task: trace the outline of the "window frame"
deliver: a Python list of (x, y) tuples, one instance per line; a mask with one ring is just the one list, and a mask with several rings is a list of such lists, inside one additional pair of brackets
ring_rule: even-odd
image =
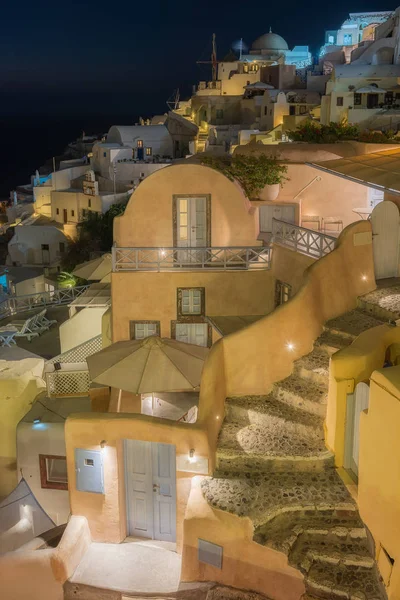
[(57, 459), (66, 461), (66, 456), (59, 455), (39, 454), (39, 464), (41, 487), (43, 489), (64, 490), (68, 490), (68, 482), (53, 482), (48, 480), (47, 460), (53, 460)]
[(341, 107), (345, 106), (344, 105), (344, 97), (342, 96), (337, 96), (336, 99), (336, 106)]
[(74, 217), (75, 216), (75, 212), (74, 209), (71, 209), (71, 217)]
[[(176, 324), (203, 324), (207, 325), (207, 346), (203, 346), (210, 348), (212, 345), (212, 327), (210, 323), (203, 317), (198, 317), (194, 316), (192, 317), (180, 318), (175, 320), (171, 320), (171, 339), (176, 339)], [(203, 347), (202, 345), (198, 347)]]
[[(160, 321), (158, 320), (144, 320), (140, 319), (142, 320), (130, 320), (129, 323), (129, 332), (130, 338), (128, 339), (135, 340), (140, 340), (143, 338), (136, 338), (135, 325), (140, 324), (146, 325), (149, 324), (156, 325), (156, 336), (160, 337)], [(146, 336), (149, 337), (154, 337), (152, 336)], [(142, 339), (146, 339), (148, 338), (144, 338)]]
[[(191, 287), (183, 287), (177, 288), (177, 315), (178, 319), (181, 319), (197, 317), (205, 317), (205, 287), (195, 287), (189, 286)], [(201, 298), (200, 311), (199, 313), (183, 313), (183, 291), (193, 290), (200, 291)]]
[(354, 95), (354, 99), (353, 97), (354, 102), (354, 106), (362, 106), (362, 94), (360, 93), (355, 92)]
[(143, 149), (143, 140), (141, 139), (139, 140), (137, 140), (137, 148), (139, 149)]
[(148, 146), (146, 148), (145, 155), (150, 157), (151, 155), (152, 157), (152, 147)]

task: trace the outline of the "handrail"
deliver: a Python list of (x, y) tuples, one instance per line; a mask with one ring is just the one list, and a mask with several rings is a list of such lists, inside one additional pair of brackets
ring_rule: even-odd
[(295, 225), (291, 223), (273, 218), (272, 221), (272, 242), (279, 244), (298, 252), (314, 258), (320, 258), (335, 249), (337, 238), (324, 234), (320, 232)]
[(78, 286), (70, 288), (62, 288), (29, 295), (13, 296), (8, 298), (0, 303), (0, 319), (14, 315), (19, 313), (41, 308), (41, 307), (46, 306), (62, 305), (70, 303), (90, 287), (90, 284), (82, 286)]
[(212, 270), (253, 270), (257, 269), (266, 270), (271, 268), (271, 248), (263, 246), (249, 247), (245, 246), (217, 247), (170, 247), (166, 248), (146, 247), (119, 247), (113, 246), (112, 251), (113, 272), (130, 271), (171, 271), (176, 269), (189, 271), (201, 269)]

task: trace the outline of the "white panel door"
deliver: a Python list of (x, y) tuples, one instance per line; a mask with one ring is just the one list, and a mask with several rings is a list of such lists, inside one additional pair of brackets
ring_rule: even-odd
[(208, 325), (205, 323), (176, 323), (176, 340), (187, 343), (207, 347), (208, 335)]
[(374, 188), (368, 188), (368, 194), (369, 208), (373, 209), (378, 204), (384, 200), (384, 192), (380, 190), (378, 190)]
[(285, 206), (283, 205), (270, 205), (266, 206), (261, 206), (259, 210), (260, 210), (260, 232), (265, 232), (272, 233), (272, 220), (273, 218), (291, 223), (295, 223), (295, 207), (292, 205)]
[(380, 279), (394, 277), (398, 276), (399, 255), (400, 233), (400, 219), (399, 210), (393, 202), (389, 201), (382, 201), (372, 210), (371, 217), (373, 236), (373, 250), (375, 274), (376, 280)]
[(175, 446), (170, 444), (154, 443), (152, 445), (153, 471), (153, 494), (154, 516), (154, 539), (174, 542), (176, 539), (176, 467)]
[(125, 467), (128, 535), (167, 541), (175, 541), (176, 537), (176, 466), (175, 445), (157, 443), (135, 440), (125, 440)]
[(127, 511), (128, 529), (129, 535), (141, 537), (152, 538), (154, 533), (152, 473), (152, 453), (151, 442), (135, 440), (125, 440), (125, 456), (127, 503)]
[(206, 247), (206, 234), (207, 230), (206, 223), (206, 197), (199, 197), (197, 198), (191, 197), (189, 198), (179, 198), (177, 209), (177, 239), (178, 247)]
[(352, 452), (352, 469), (358, 476), (359, 453), (360, 431), (360, 418), (361, 412), (368, 408), (369, 404), (369, 397), (370, 387), (365, 383), (362, 382), (356, 385), (354, 396), (354, 414), (353, 429)]

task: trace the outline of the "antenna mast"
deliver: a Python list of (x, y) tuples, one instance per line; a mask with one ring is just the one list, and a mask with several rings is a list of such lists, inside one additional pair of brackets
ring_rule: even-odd
[(213, 33), (212, 38), (212, 52), (211, 56), (212, 68), (212, 81), (216, 81), (217, 79), (217, 58), (216, 41), (216, 37), (215, 33)]

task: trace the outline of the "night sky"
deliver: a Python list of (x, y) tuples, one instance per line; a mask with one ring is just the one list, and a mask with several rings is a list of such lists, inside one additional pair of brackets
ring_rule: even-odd
[(204, 0), (196, 3), (179, 0), (154, 2), (88, 0), (63, 2), (22, 0), (2, 3), (0, 47), (1, 114), (83, 115), (106, 114), (145, 116), (165, 110), (165, 101), (177, 86), (188, 96), (193, 83), (207, 76), (207, 68), (196, 65), (196, 60), (208, 58), (212, 33), (216, 32), (218, 57), (223, 58), (233, 41), (242, 37), (248, 44), (270, 28), (285, 38), (289, 45), (309, 45), (314, 52), (323, 42), (325, 29), (336, 29), (350, 12), (395, 9), (383, 0), (361, 0), (326, 2), (319, 0), (276, 2), (239, 2), (223, 0)]
[(63, 153), (67, 143), (86, 133), (106, 133), (112, 124), (130, 125), (139, 119), (168, 111), (166, 101), (176, 88), (180, 88), (182, 98), (189, 97), (194, 83), (212, 78), (209, 65), (197, 65), (196, 61), (210, 59), (212, 32), (217, 33), (217, 58), (222, 59), (228, 52), (232, 43), (241, 38), (249, 45), (260, 35), (271, 29), (285, 38), (290, 48), (296, 45), (308, 45), (315, 54), (324, 41), (325, 30), (338, 28), (349, 12), (395, 9), (396, 5), (389, 5), (383, 0), (360, 0), (327, 2), (323, 0), (260, 2), (205, 0), (196, 3), (180, 0), (146, 2), (91, 0), (58, 2), (54, 0), (10, 0), (2, 3), (0, 43), (0, 135), (3, 142), (0, 146), (0, 200), (8, 196), (10, 190), (29, 181), (30, 177), (46, 160)]

